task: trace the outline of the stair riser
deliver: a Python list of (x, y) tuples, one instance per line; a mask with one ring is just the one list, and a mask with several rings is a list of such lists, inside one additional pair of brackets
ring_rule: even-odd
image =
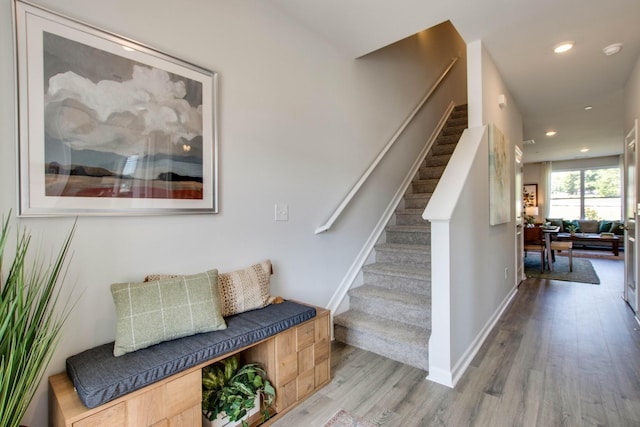
[(457, 116), (453, 116), (447, 121), (446, 126), (447, 127), (462, 127), (466, 128), (468, 124), (468, 121), (465, 114), (458, 114)]
[(416, 308), (410, 308), (405, 305), (395, 303), (391, 301), (385, 301), (374, 299), (355, 297), (350, 296), (349, 303), (350, 310), (355, 310), (367, 313), (376, 313), (377, 316), (393, 321), (401, 322), (431, 330), (431, 322), (430, 303), (426, 307)]
[(450, 157), (451, 156), (435, 156), (433, 157), (428, 157), (424, 162), (424, 166), (427, 167), (433, 167), (446, 166)]
[(459, 141), (460, 137), (459, 135), (450, 135), (446, 136), (439, 136), (434, 144), (434, 146), (442, 146), (454, 144), (455, 145)]
[(362, 349), (376, 353), (389, 358), (421, 369), (428, 370), (428, 348), (423, 348), (407, 349), (406, 346), (398, 346), (391, 340), (368, 333), (345, 328), (339, 325), (335, 325), (334, 334), (336, 340)]
[(407, 209), (425, 209), (430, 198), (430, 194), (429, 196), (421, 198), (415, 198), (407, 199), (409, 198), (404, 199), (404, 208)]
[(430, 295), (430, 279), (427, 278), (421, 279), (393, 276), (382, 274), (375, 272), (367, 272), (363, 272), (364, 282), (372, 285), (389, 289), (399, 290), (424, 295)]
[(401, 231), (390, 231), (389, 229), (386, 233), (386, 240), (388, 243), (411, 244), (417, 244), (426, 245), (430, 244), (431, 240), (431, 236), (429, 232), (421, 233)]
[(439, 179), (442, 175), (444, 172), (445, 167), (444, 166), (440, 166), (438, 167), (421, 167), (419, 170), (419, 177), (421, 180), (424, 179)]
[(452, 135), (461, 135), (465, 129), (467, 125), (463, 125), (459, 126), (455, 126), (442, 128), (441, 135), (445, 136)]
[(413, 193), (433, 193), (437, 185), (437, 181), (433, 180), (429, 180), (425, 181), (416, 181), (412, 182), (411, 186), (412, 186)]
[(414, 214), (400, 213), (396, 212), (396, 225), (424, 225), (429, 223), (421, 217), (422, 213)]
[(411, 266), (419, 268), (430, 268), (431, 264), (431, 257), (429, 253), (414, 252), (398, 250), (376, 249), (376, 261), (382, 263), (403, 265), (404, 266)]
[(454, 151), (457, 144), (444, 144), (442, 145), (434, 145), (432, 148), (431, 152), (434, 156), (438, 156), (451, 155)]

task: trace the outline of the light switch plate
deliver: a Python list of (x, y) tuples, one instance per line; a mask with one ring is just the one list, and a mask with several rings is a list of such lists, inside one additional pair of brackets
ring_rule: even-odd
[(276, 204), (275, 207), (275, 220), (278, 221), (288, 221), (289, 217), (289, 213), (288, 206), (287, 204)]

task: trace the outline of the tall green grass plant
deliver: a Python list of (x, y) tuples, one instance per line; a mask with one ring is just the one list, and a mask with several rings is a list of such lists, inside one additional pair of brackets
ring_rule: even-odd
[(31, 261), (29, 254), (31, 236), (26, 230), (17, 231), (16, 249), (12, 259), (6, 259), (5, 251), (10, 231), (9, 215), (3, 219), (0, 240), (0, 319), (0, 427), (17, 427), (23, 418), (49, 363), (60, 338), (61, 329), (72, 307), (67, 301), (59, 311), (56, 307), (60, 304), (60, 285), (65, 272), (67, 256), (74, 231), (75, 225), (65, 239), (54, 261), (48, 265), (38, 257)]

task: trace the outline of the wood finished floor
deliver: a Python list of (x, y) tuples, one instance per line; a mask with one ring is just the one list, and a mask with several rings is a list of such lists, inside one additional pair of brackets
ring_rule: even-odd
[(640, 426), (640, 327), (622, 299), (623, 263), (619, 261), (591, 259), (601, 281), (601, 285), (530, 279), (522, 283), (516, 296), (454, 390), (425, 380), (425, 372), (343, 344), (334, 343), (332, 351), (332, 382), (272, 425), (278, 427), (299, 426), (320, 427), (340, 409), (345, 409), (380, 426)]

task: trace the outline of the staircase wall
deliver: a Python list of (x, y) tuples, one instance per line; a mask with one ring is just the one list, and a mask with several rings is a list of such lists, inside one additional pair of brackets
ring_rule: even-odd
[[(507, 223), (489, 226), (489, 145), (486, 127), (493, 122), (509, 141), (509, 174), (511, 178), (510, 197), (514, 207), (515, 186), (514, 182), (513, 149), (522, 142), (522, 118), (489, 54), (483, 49), (481, 42), (468, 45), (469, 105), (469, 128), (465, 132), (423, 216), (431, 221), (432, 244), (432, 333), (429, 348), (429, 379), (453, 387), (466, 369), (516, 290), (517, 280), (515, 276), (515, 209)], [(509, 108), (502, 110), (497, 105), (498, 94), (506, 94)]]

